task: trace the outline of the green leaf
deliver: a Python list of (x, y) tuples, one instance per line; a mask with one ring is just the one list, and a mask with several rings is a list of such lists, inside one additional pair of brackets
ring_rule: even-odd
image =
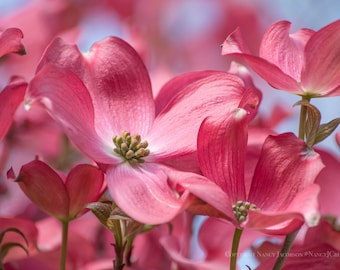
[(332, 134), (333, 131), (337, 128), (340, 123), (340, 118), (336, 118), (336, 119), (330, 121), (330, 122), (320, 125), (317, 136), (316, 136), (314, 144), (318, 143), (322, 141), (328, 137), (328, 136)]
[(106, 228), (107, 226), (107, 221), (111, 215), (112, 209), (112, 204), (110, 203), (99, 202), (95, 202), (86, 205), (86, 208), (90, 209), (91, 211), (99, 220)]

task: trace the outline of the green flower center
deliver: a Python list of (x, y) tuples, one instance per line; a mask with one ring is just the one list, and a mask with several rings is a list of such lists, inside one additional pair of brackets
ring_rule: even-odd
[(256, 210), (260, 210), (255, 206), (257, 205), (247, 202), (242, 201), (238, 201), (232, 206), (234, 214), (237, 220), (241, 223), (246, 220), (248, 211), (251, 210), (251, 211)]
[(148, 141), (142, 141), (140, 135), (133, 135), (131, 136), (130, 132), (124, 131), (123, 131), (121, 136), (114, 136), (112, 140), (115, 146), (114, 150), (113, 151), (131, 164), (143, 163), (144, 162), (144, 158), (150, 154), (150, 150), (146, 148), (148, 147)]

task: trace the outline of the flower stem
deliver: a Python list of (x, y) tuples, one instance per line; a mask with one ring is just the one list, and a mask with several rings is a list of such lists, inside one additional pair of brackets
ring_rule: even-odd
[(232, 245), (231, 255), (230, 262), (230, 270), (236, 270), (237, 260), (238, 248), (240, 240), (243, 230), (239, 228), (236, 227), (234, 233)]
[(68, 229), (69, 221), (67, 220), (63, 220), (62, 223), (62, 244), (61, 249), (60, 266), (60, 270), (65, 270), (66, 268), (67, 247), (68, 235)]
[(298, 229), (292, 233), (287, 235), (278, 257), (273, 268), (273, 270), (280, 270), (282, 267), (292, 245), (299, 231), (299, 229)]
[[(300, 109), (300, 113), (299, 128), (299, 132), (298, 137), (303, 140), (305, 139), (305, 125), (307, 114), (307, 107), (302, 105)], [(310, 100), (310, 98), (306, 97), (302, 97), (302, 101), (305, 101), (309, 102)]]

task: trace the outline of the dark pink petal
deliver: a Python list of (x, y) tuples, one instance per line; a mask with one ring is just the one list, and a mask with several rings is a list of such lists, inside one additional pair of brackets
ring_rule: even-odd
[(154, 158), (158, 161), (190, 154), (196, 150), (197, 136), (200, 124), (207, 117), (211, 115), (219, 115), (224, 114), (226, 110), (238, 107), (240, 102), (244, 95), (245, 90), (243, 82), (239, 77), (228, 73), (220, 72), (203, 78), (191, 83), (170, 101), (164, 109), (158, 114), (151, 131), (147, 139), (149, 143), (151, 153), (150, 158)]
[(173, 186), (179, 186), (197, 197), (217, 210), (225, 216), (223, 217), (237, 225), (239, 224), (236, 220), (231, 206), (233, 202), (221, 188), (212, 181), (198, 174), (186, 172), (181, 172), (172, 170), (168, 172), (169, 180)]
[(157, 95), (155, 99), (156, 109), (156, 115), (162, 111), (174, 96), (181, 93), (186, 86), (196, 81), (213, 74), (218, 72), (214, 71), (199, 71), (197, 72), (190, 72), (176, 77), (167, 82), (160, 90)]
[(259, 57), (250, 54), (248, 49), (245, 46), (243, 39), (239, 30), (236, 30), (224, 41), (222, 49), (222, 54), (224, 55), (235, 56), (243, 60), (257, 73), (273, 87), (279, 89), (285, 90), (289, 92), (297, 94), (301, 94), (302, 90), (294, 78), (287, 74), (278, 66), (271, 62)]
[(249, 194), (248, 201), (255, 204), (264, 211), (281, 211), (287, 208), (298, 194), (300, 192), (315, 181), (316, 177), (324, 166), (319, 155), (307, 147), (303, 141), (297, 138), (291, 133), (286, 133), (276, 136), (268, 136), (263, 147), (260, 159), (257, 165)]
[(84, 85), (74, 73), (68, 70), (62, 69), (50, 64), (41, 69), (40, 71), (31, 82), (29, 86), (28, 93), (27, 102), (32, 103), (37, 100), (42, 103), (53, 117), (59, 122), (70, 139), (81, 151), (97, 162), (111, 164), (115, 162), (115, 158), (112, 153), (113, 144), (112, 140), (105, 141), (95, 130), (95, 124), (93, 104), (90, 95)]
[(2, 140), (9, 128), (13, 120), (13, 117), (18, 107), (21, 103), (23, 101), (27, 85), (27, 83), (23, 82), (18, 82), (14, 81), (7, 86), (0, 94), (0, 140)]
[(296, 196), (287, 208), (282, 211), (268, 211), (259, 209), (258, 211), (249, 211), (247, 221), (243, 224), (244, 228), (249, 228), (261, 231), (268, 234), (277, 234), (286, 235), (300, 228), (305, 223), (309, 226), (315, 226), (319, 222), (320, 216), (318, 209), (318, 204), (317, 197), (320, 190), (319, 186), (312, 184), (297, 194)]
[(228, 115), (223, 115), (215, 118), (211, 117), (206, 119), (201, 125), (198, 137), (198, 156), (202, 172), (204, 176), (213, 181), (225, 192), (233, 203), (242, 200), (246, 199), (244, 180), (244, 169), (247, 140), (247, 112), (242, 109), (235, 109)]
[(294, 81), (300, 82), (300, 77), (301, 73), (304, 63), (304, 48), (306, 43), (311, 36), (314, 32), (308, 29), (302, 29), (295, 33), (290, 35), (290, 29), (291, 23), (287, 21), (278, 21), (270, 26), (263, 37), (260, 48), (259, 56), (264, 59), (278, 67), (286, 74), (296, 80)]
[(171, 220), (178, 214), (183, 211), (186, 206), (186, 200), (187, 194), (185, 193), (180, 196), (176, 191), (172, 190), (168, 184), (168, 177), (165, 169), (155, 164), (148, 164), (146, 163), (141, 166), (132, 167), (127, 162), (116, 167), (110, 167), (107, 171), (107, 178), (108, 188), (115, 203), (128, 215), (140, 222), (148, 224), (158, 224), (167, 222)]
[(305, 67), (302, 72), (302, 85), (306, 92), (317, 93), (321, 95), (339, 95), (340, 87), (340, 20), (337, 20), (318, 31), (312, 36), (306, 45), (305, 50)]
[(70, 70), (76, 74), (85, 85), (89, 92), (92, 100), (96, 119), (96, 127), (102, 133), (111, 138), (115, 135), (120, 135), (123, 130), (125, 130), (142, 135), (145, 134), (152, 124), (155, 114), (154, 102), (151, 89), (151, 82), (147, 71), (141, 59), (134, 49), (124, 41), (115, 37), (109, 37), (93, 44), (89, 52), (81, 54), (78, 48), (74, 45), (66, 44), (62, 39), (55, 39), (50, 45), (46, 51), (39, 65), (38, 70), (47, 63), (51, 63)]
[(115, 129), (120, 135), (122, 130), (126, 130), (132, 133), (137, 133), (142, 136), (145, 135), (152, 125), (155, 115), (155, 108), (149, 75), (145, 66), (137, 52), (126, 42), (116, 37), (109, 37), (94, 44), (89, 53), (85, 55), (93, 73), (96, 86), (96, 90), (90, 89), (89, 90), (94, 101), (94, 107), (106, 112), (107, 122), (113, 122)]
[(76, 217), (79, 213), (83, 211), (86, 204), (92, 202), (97, 201), (102, 194), (103, 190), (104, 176), (103, 172), (97, 168), (93, 166), (85, 164), (81, 164), (73, 168), (69, 173), (66, 179), (65, 185), (68, 193), (70, 202), (69, 213), (70, 218)]
[(2, 32), (0, 30), (0, 57), (10, 53), (14, 53), (25, 54), (25, 49), (23, 44), (22, 43), (23, 34), (21, 30), (17, 28), (9, 28)]
[(44, 162), (37, 160), (31, 162), (23, 165), (16, 180), (22, 190), (30, 200), (42, 210), (55, 217), (61, 219), (67, 218), (69, 210), (69, 198), (64, 183), (58, 174)]
[(262, 211), (248, 211), (247, 221), (242, 224), (242, 227), (250, 229), (259, 231), (267, 234), (274, 235), (286, 235), (293, 232), (301, 227), (304, 223), (303, 215), (295, 212), (289, 213), (266, 213)]

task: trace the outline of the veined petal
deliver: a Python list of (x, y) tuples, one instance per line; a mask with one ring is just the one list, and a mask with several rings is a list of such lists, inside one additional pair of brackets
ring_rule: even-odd
[(218, 115), (222, 114), (229, 108), (237, 108), (243, 96), (245, 89), (242, 81), (238, 76), (223, 72), (219, 72), (191, 83), (171, 100), (163, 110), (162, 112), (158, 114), (151, 131), (147, 138), (151, 152), (150, 157), (158, 161), (189, 154), (196, 150), (197, 138), (199, 127), (202, 121), (207, 117), (211, 115)]
[(305, 91), (315, 93), (322, 95), (339, 95), (340, 87), (340, 20), (337, 20), (318, 31), (312, 36), (306, 45), (305, 50), (305, 66), (302, 72), (302, 85)]
[(97, 135), (94, 124), (94, 112), (91, 98), (87, 90), (84, 85), (75, 74), (68, 70), (64, 69), (48, 64), (40, 71), (30, 83), (28, 91), (27, 102), (32, 103), (37, 100), (43, 104), (49, 112), (64, 129), (65, 132), (72, 142), (84, 153), (94, 160), (106, 164), (112, 164), (119, 161), (112, 154), (113, 143), (111, 140), (107, 141)]
[(35, 160), (31, 162), (23, 165), (16, 180), (22, 190), (30, 200), (40, 208), (40, 209), (57, 218), (63, 219), (68, 217), (69, 207), (69, 198), (63, 181), (57, 173), (45, 163), (39, 160)]
[(150, 128), (155, 117), (155, 106), (151, 87), (151, 83), (148, 72), (142, 60), (135, 50), (126, 42), (116, 37), (109, 37), (94, 44), (88, 53), (84, 55), (89, 64), (95, 83), (96, 89), (89, 89), (95, 108), (100, 108), (101, 111), (105, 112), (106, 122), (111, 124), (114, 130), (120, 134), (124, 130), (134, 133), (138, 133), (142, 136), (145, 135)]
[(204, 120), (200, 128), (198, 136), (198, 156), (202, 172), (204, 176), (213, 181), (228, 195), (232, 202), (246, 199), (244, 179), (244, 169), (247, 140), (247, 111), (237, 108), (228, 115), (224, 115), (217, 117), (210, 117)]
[(7, 86), (0, 94), (0, 140), (2, 140), (9, 128), (13, 120), (13, 117), (18, 107), (21, 103), (23, 101), (27, 85), (27, 83), (23, 82), (18, 82), (14, 81)]
[(287, 21), (278, 21), (270, 26), (263, 37), (260, 48), (259, 56), (264, 59), (280, 68), (284, 73), (295, 79), (295, 81), (299, 82), (302, 69), (304, 62), (304, 48), (306, 43), (311, 36), (315, 32), (308, 29), (302, 29), (295, 33), (290, 35), (290, 29), (291, 23)]
[(287, 208), (298, 194), (305, 188), (314, 182), (318, 174), (324, 166), (319, 155), (312, 150), (308, 149), (304, 142), (291, 133), (286, 133), (276, 136), (268, 136), (263, 147), (260, 159), (255, 170), (254, 176), (249, 194), (248, 201), (254, 204), (262, 210), (275, 211), (281, 211)]
[[(224, 218), (232, 222), (236, 225), (238, 225), (232, 209), (232, 201), (224, 191), (217, 185), (212, 181), (201, 175), (193, 173), (187, 172), (181, 172), (173, 170), (168, 172), (169, 178), (173, 186), (179, 186), (197, 197), (203, 201), (203, 203), (208, 204), (217, 210), (222, 214), (224, 214)], [(195, 206), (195, 209), (198, 215), (199, 213), (199, 206)], [(214, 216), (216, 211), (214, 211), (213, 216)], [(210, 213), (203, 213), (208, 215)]]
[(88, 203), (96, 201), (102, 194), (103, 191), (104, 175), (102, 171), (95, 167), (87, 164), (80, 164), (72, 169), (69, 173), (66, 179), (65, 185), (68, 193), (70, 202), (69, 213), (70, 218), (76, 217), (78, 214), (84, 210), (84, 206)]
[(25, 49), (23, 44), (22, 43), (23, 34), (21, 30), (17, 28), (9, 28), (4, 31), (0, 33), (0, 57), (10, 53), (14, 53), (25, 54)]
[(110, 140), (114, 135), (120, 134), (124, 129), (134, 134), (138, 133), (143, 136), (152, 124), (155, 116), (155, 107), (151, 89), (151, 83), (147, 70), (137, 52), (126, 42), (116, 37), (109, 37), (95, 43), (87, 53), (81, 53), (75, 45), (68, 44), (58, 37), (48, 46), (38, 66), (38, 72), (45, 64), (52, 63), (60, 67), (70, 70), (77, 75), (87, 88), (90, 94), (94, 108), (95, 122), (96, 129), (106, 140)]
[(302, 90), (294, 78), (284, 72), (276, 63), (272, 63), (268, 60), (253, 55), (249, 53), (249, 50), (245, 46), (243, 39), (239, 30), (236, 30), (227, 37), (222, 46), (222, 55), (235, 56), (245, 61), (250, 67), (273, 87), (278, 89), (285, 90), (289, 92), (297, 94), (301, 94)]
[(129, 216), (142, 223), (149, 224), (159, 224), (167, 222), (173, 219), (179, 213), (184, 210), (186, 195), (179, 196), (168, 184), (168, 177), (165, 170), (164, 171), (160, 165), (146, 163), (139, 167), (132, 167), (127, 163), (118, 166), (108, 168), (107, 173), (107, 181), (109, 191), (115, 203)]
[(248, 217), (246, 222), (242, 224), (245, 228), (255, 229), (270, 234), (281, 234), (285, 235), (290, 233), (301, 227), (304, 222), (308, 226), (314, 226), (318, 224), (320, 216), (318, 209), (318, 202), (317, 197), (320, 190), (319, 185), (313, 184), (307, 187), (297, 194), (290, 204), (282, 211), (268, 211), (264, 210), (254, 211), (248, 211)]
[(216, 71), (199, 71), (197, 72), (190, 72), (176, 77), (167, 82), (161, 89), (158, 93), (155, 99), (156, 109), (156, 115), (162, 111), (165, 106), (169, 103), (171, 99), (185, 89), (186, 86), (194, 82), (203, 78), (211, 75), (215, 73), (219, 73)]

